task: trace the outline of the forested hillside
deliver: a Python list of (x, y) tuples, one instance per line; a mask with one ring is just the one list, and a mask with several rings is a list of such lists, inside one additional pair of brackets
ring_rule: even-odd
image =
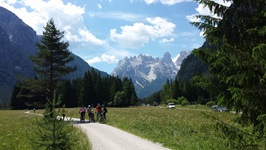
[[(109, 106), (113, 106), (120, 107), (125, 106), (136, 105), (138, 101), (134, 87), (134, 86), (131, 80), (127, 78), (121, 79), (112, 76), (108, 76), (102, 77), (99, 72), (98, 72), (93, 69), (85, 73), (83, 77), (72, 80), (67, 80), (62, 83), (61, 89), (59, 89), (58, 93), (62, 93), (62, 102), (61, 104), (67, 107), (75, 107), (83, 105), (88, 106), (86, 105), (91, 105), (96, 106), (97, 103), (105, 104)], [(14, 109), (21, 109), (37, 107), (43, 107), (46, 98), (41, 96), (33, 97), (31, 98), (23, 96), (26, 95), (30, 92), (22, 88), (24, 83), (22, 82), (18, 82), (15, 87), (12, 94), (11, 103), (11, 107)]]
[[(13, 13), (5, 8), (0, 6), (0, 57), (1, 55), (0, 64), (0, 108), (7, 108), (10, 102), (11, 93), (12, 89), (16, 82), (22, 78), (31, 78), (37, 76), (33, 69), (34, 64), (30, 61), (30, 57), (34, 55), (39, 51), (36, 45), (36, 42), (39, 42), (43, 35), (41, 36), (36, 35), (36, 32)], [(74, 61), (70, 62), (69, 65), (77, 67), (75, 72), (72, 72), (65, 77), (67, 79), (74, 79), (78, 77), (82, 77), (86, 71), (93, 69), (90, 65), (78, 56), (72, 53), (71, 52), (71, 56), (74, 57)], [(107, 76), (107, 73), (94, 69), (101, 73), (102, 76)]]

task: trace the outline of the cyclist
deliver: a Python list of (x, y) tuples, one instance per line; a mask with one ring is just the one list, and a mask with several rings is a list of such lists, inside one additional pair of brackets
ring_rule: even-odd
[(106, 121), (106, 117), (107, 109), (105, 105), (103, 105), (103, 116)]
[(96, 107), (96, 111), (97, 115), (96, 113), (97, 117), (97, 120), (100, 121), (101, 114), (102, 112), (102, 108), (99, 102)]
[(85, 117), (86, 109), (82, 104), (81, 110), (80, 108), (79, 113), (81, 113), (80, 122), (85, 122)]
[(94, 118), (93, 116), (92, 109), (90, 105), (88, 105), (87, 112), (88, 112), (89, 122), (94, 121), (93, 117)]

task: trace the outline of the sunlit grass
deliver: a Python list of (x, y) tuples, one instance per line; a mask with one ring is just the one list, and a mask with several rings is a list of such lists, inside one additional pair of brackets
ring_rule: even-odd
[(33, 121), (34, 123), (35, 119), (36, 118), (32, 115), (27, 114), (22, 111), (0, 110), (0, 114), (1, 112), (0, 119), (0, 131), (1, 135), (0, 138), (1, 144), (0, 149), (22, 149), (20, 150), (26, 149), (30, 149), (30, 143), (28, 142), (27, 133), (29, 136), (32, 132), (31, 127)]
[[(24, 110), (0, 110), (0, 141), (0, 150), (30, 150), (32, 149), (31, 145), (31, 141), (29, 140), (29, 136), (31, 136), (34, 134), (33, 130), (36, 125), (36, 118), (41, 116), (27, 113), (26, 114)], [(91, 148), (89, 141), (87, 139), (85, 134), (81, 132), (78, 128), (74, 128), (79, 136), (79, 141), (77, 147), (77, 148), (81, 149), (90, 150)], [(38, 110), (37, 109), (36, 114), (41, 113), (44, 111), (42, 110)], [(33, 113), (32, 109), (29, 113)]]
[(222, 134), (215, 130), (215, 122), (206, 116), (204, 113), (207, 113), (223, 120), (227, 122), (232, 122), (236, 116), (232, 114), (228, 113), (219, 113), (211, 111), (207, 108), (203, 109), (194, 109), (189, 107), (185, 107), (173, 109), (169, 109), (161, 107), (145, 107), (123, 108), (118, 109), (116, 108), (110, 108), (108, 114), (108, 118), (107, 120), (108, 124), (112, 125), (147, 139), (163, 144), (163, 145), (172, 149), (188, 150), (189, 149), (193, 150), (196, 149), (226, 149), (225, 142), (225, 138)]
[[(226, 149), (226, 141), (224, 135), (219, 132), (215, 130), (215, 121), (207, 117), (206, 114), (213, 116), (225, 122), (230, 124), (234, 124), (233, 120), (238, 116), (231, 113), (219, 112), (214, 112), (209, 108), (205, 106), (178, 106), (174, 109), (169, 109), (160, 105), (159, 107), (141, 107), (119, 108), (108, 108), (107, 119), (107, 124), (117, 127), (134, 134), (153, 141), (160, 143), (169, 148), (174, 149), (183, 150), (206, 149)], [(67, 109), (67, 115), (72, 117), (79, 118), (78, 108)]]

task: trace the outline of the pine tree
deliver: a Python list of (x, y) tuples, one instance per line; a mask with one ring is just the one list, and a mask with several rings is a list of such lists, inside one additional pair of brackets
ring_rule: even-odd
[(36, 54), (36, 56), (31, 57), (32, 62), (35, 64), (34, 70), (35, 70), (38, 76), (38, 80), (30, 81), (33, 83), (32, 86), (31, 91), (36, 94), (36, 90), (44, 93), (45, 92), (48, 97), (52, 98), (53, 93), (52, 92), (58, 88), (59, 84), (59, 83), (63, 76), (68, 74), (71, 72), (75, 71), (76, 67), (71, 67), (67, 65), (69, 62), (73, 61), (74, 57), (70, 56), (71, 53), (68, 49), (69, 43), (67, 42), (61, 41), (64, 36), (64, 32), (62, 32), (56, 29), (53, 19), (50, 19), (44, 28), (43, 37), (42, 36), (41, 42), (36, 44), (40, 51)]
[(62, 116), (62, 112), (56, 110), (56, 106), (57, 108), (61, 103), (61, 96), (57, 96), (55, 90), (53, 94), (53, 99), (51, 99), (47, 98), (48, 103), (46, 104), (46, 108), (42, 118), (40, 119), (37, 118), (37, 127), (33, 130), (35, 133), (33, 137), (29, 137), (32, 143), (32, 147), (35, 149), (57, 150), (69, 149), (67, 150), (75, 149), (75, 146), (77, 141), (75, 133), (73, 129), (74, 128), (71, 124), (71, 122), (67, 122), (57, 118), (59, 117), (57, 116)]
[(203, 22), (197, 22), (191, 23), (204, 31), (205, 38), (215, 49), (208, 48), (196, 50), (194, 53), (202, 59), (209, 66), (210, 80), (209, 89), (215, 89), (220, 102), (226, 105), (230, 108), (235, 108), (236, 112), (241, 112), (241, 122), (245, 124), (252, 123), (255, 130), (263, 134), (263, 128), (266, 128), (262, 120), (258, 120), (259, 116), (266, 114), (266, 103), (265, 99), (266, 95), (266, 16), (266, 0), (225, 0), (233, 2), (230, 7), (223, 6), (212, 1), (204, 0), (195, 0), (208, 7), (217, 17), (205, 16), (201, 15), (197, 16)]

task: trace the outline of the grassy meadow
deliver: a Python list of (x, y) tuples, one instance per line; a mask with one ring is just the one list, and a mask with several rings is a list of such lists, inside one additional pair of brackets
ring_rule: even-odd
[[(174, 109), (169, 109), (164, 106), (160, 106), (156, 107), (140, 107), (118, 108), (108, 108), (107, 119), (107, 124), (111, 125), (157, 143), (161, 143), (166, 147), (176, 150), (205, 150), (228, 149), (226, 144), (228, 143), (224, 135), (215, 129), (215, 121), (205, 115), (207, 114), (213, 116), (231, 125), (246, 131), (249, 132), (250, 128), (244, 128), (232, 121), (238, 116), (232, 113), (220, 112), (215, 112), (204, 106), (178, 106)], [(32, 126), (36, 121), (36, 115), (23, 113), (26, 111), (6, 110), (2, 110), (0, 118), (0, 133), (1, 131), (0, 140), (1, 142), (0, 149), (10, 149), (14, 150), (31, 149), (30, 143), (27, 136), (33, 134), (32, 130)], [(66, 108), (66, 117), (79, 118), (79, 108)], [(84, 145), (88, 149), (90, 148), (86, 136), (83, 134), (80, 138), (80, 148), (84, 149)], [(36, 113), (41, 113), (41, 111), (37, 109)], [(81, 132), (78, 128), (76, 132)], [(88, 119), (87, 114), (85, 119)]]
[[(141, 107), (139, 108), (110, 109), (108, 116), (108, 124), (109, 124), (133, 133), (140, 136), (151, 140), (155, 142), (162, 143), (166, 147), (173, 149), (183, 150), (208, 149), (226, 149), (224, 137), (214, 129), (214, 122), (210, 120), (203, 114), (204, 110), (202, 108), (198, 109), (186, 108), (175, 109), (171, 109), (156, 107)], [(212, 115), (219, 115), (220, 118), (224, 118), (228, 121), (231, 121), (233, 119), (231, 114), (226, 113), (216, 113)], [(210, 113), (215, 113), (213, 112), (207, 112)]]
[[(223, 149), (228, 149), (226, 145), (228, 143), (224, 135), (215, 129), (216, 122), (212, 119), (206, 116), (206, 114), (213, 116), (221, 120), (238, 128), (248, 131), (251, 128), (244, 128), (232, 121), (237, 117), (234, 113), (218, 112), (214, 112), (209, 108), (205, 106), (178, 106), (174, 109), (169, 109), (164, 106), (159, 106), (157, 107), (141, 107), (119, 108), (108, 108), (107, 119), (107, 124), (111, 125), (129, 132), (149, 140), (163, 144), (166, 147), (177, 150), (194, 150), (196, 149), (201, 150), (206, 149), (210, 150)], [(68, 113), (67, 115), (72, 117), (79, 118), (78, 108), (73, 108), (71, 109), (67, 109)], [(88, 118), (86, 115), (86, 119)]]
[[(34, 134), (33, 130), (36, 126), (36, 118), (40, 116), (32, 114), (26, 113), (25, 114), (25, 110), (0, 110), (0, 141), (0, 150), (30, 150), (32, 149), (31, 144), (28, 136), (32, 136)], [(75, 128), (77, 133), (77, 135), (81, 135), (79, 138), (79, 143), (78, 141), (77, 149), (79, 149), (90, 150), (91, 148), (89, 141), (87, 139), (85, 134), (81, 132), (82, 131), (77, 128)], [(42, 113), (42, 111), (37, 110), (36, 113)], [(33, 113), (33, 110), (29, 112)]]

